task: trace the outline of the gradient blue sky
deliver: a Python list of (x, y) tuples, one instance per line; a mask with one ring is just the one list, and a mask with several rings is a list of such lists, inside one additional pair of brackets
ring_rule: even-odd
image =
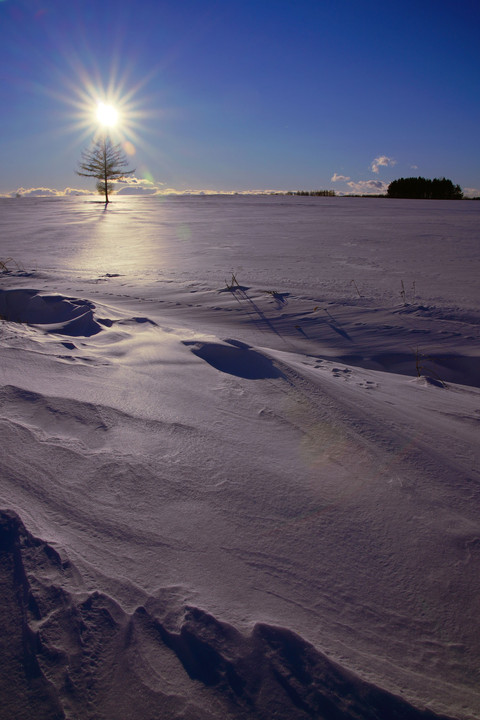
[(445, 176), (480, 195), (480, 41), (480, 4), (479, 0), (379, 2), (339, 0), (172, 0), (0, 0), (0, 73), (1, 81), (0, 156), (0, 194), (22, 188), (94, 188), (94, 181), (74, 175), (82, 148), (87, 146), (96, 128), (91, 121), (95, 99), (110, 90), (123, 106), (123, 135), (136, 176), (135, 189), (244, 191), (330, 188), (342, 192), (378, 191), (396, 177), (414, 175)]

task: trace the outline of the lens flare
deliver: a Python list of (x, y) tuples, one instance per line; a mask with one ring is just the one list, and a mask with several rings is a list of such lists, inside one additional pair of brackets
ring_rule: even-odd
[(127, 155), (131, 156), (135, 155), (136, 151), (134, 144), (127, 140), (123, 142), (123, 149)]

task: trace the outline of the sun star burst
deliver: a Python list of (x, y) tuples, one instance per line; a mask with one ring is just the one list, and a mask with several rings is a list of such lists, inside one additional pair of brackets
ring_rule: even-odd
[(117, 110), (113, 105), (107, 104), (103, 102), (99, 102), (97, 106), (96, 115), (97, 120), (102, 126), (113, 128), (118, 124), (119, 120), (119, 114)]

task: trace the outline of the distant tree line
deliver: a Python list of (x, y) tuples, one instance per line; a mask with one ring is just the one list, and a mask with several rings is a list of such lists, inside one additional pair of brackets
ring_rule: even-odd
[(422, 177), (410, 177), (395, 180), (388, 185), (387, 197), (394, 198), (423, 199), (463, 199), (463, 193), (459, 185), (454, 185), (451, 180), (444, 178), (426, 179)]
[(285, 195), (306, 196), (329, 197), (335, 197), (335, 190), (318, 190), (308, 191), (302, 190), (300, 191), (288, 191)]

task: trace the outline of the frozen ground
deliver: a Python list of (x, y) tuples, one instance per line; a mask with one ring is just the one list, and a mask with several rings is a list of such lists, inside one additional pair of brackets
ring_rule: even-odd
[(478, 432), (480, 413), (478, 263), (480, 203), (339, 198), (256, 197), (118, 198), (106, 209), (92, 199), (0, 199), (0, 260), (12, 259), (0, 277), (0, 390), (2, 439), (0, 461), (0, 625), (0, 695), (3, 717), (126, 720), (256, 718), (376, 719), (480, 718), (480, 498)]

